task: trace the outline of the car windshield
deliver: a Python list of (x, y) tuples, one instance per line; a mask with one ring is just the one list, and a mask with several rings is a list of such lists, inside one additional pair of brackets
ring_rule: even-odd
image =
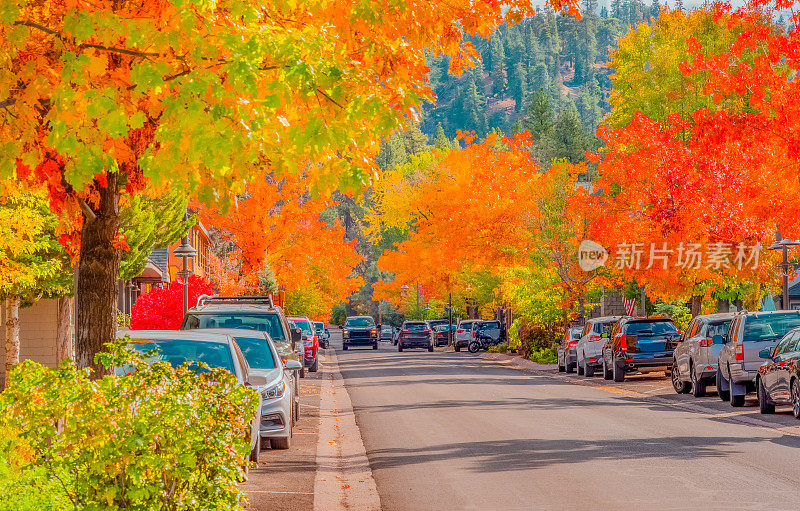
[(321, 322), (314, 322), (314, 325), (317, 332), (321, 332), (324, 331), (324, 324)]
[(800, 314), (794, 313), (788, 313), (786, 314), (771, 314), (758, 317), (748, 317), (745, 323), (743, 337), (743, 342), (750, 342), (770, 340), (774, 340), (782, 337), (791, 330), (800, 325)]
[(458, 329), (469, 330), (473, 329), (472, 328), (473, 323), (462, 323), (458, 325)]
[(130, 344), (138, 352), (143, 354), (153, 351), (159, 352), (153, 357), (148, 359), (149, 362), (164, 361), (170, 363), (174, 368), (187, 363), (189, 368), (203, 373), (207, 369), (196, 366), (200, 362), (205, 362), (211, 369), (222, 368), (230, 372), (235, 373), (230, 349), (227, 343), (192, 340), (170, 339), (168, 340), (154, 340), (134, 341)]
[(572, 340), (579, 339), (580, 339), (582, 330), (581, 328), (571, 328), (570, 331), (570, 336)]
[(273, 313), (251, 313), (233, 312), (225, 313), (217, 312), (201, 313), (189, 312), (183, 322), (182, 330), (200, 329), (205, 328), (209, 329), (224, 328), (253, 330), (265, 332), (275, 341), (287, 341), (280, 315)]
[(478, 329), (480, 330), (497, 329), (501, 328), (498, 322), (486, 322), (484, 323), (479, 324)]
[(410, 331), (422, 331), (428, 328), (427, 324), (422, 322), (417, 322), (413, 323), (406, 323), (404, 327)]
[(310, 321), (305, 320), (295, 319), (294, 322), (297, 327), (301, 330), (303, 334), (308, 335), (313, 335), (314, 331), (311, 325)]
[(641, 321), (628, 323), (627, 327), (626, 334), (651, 334), (656, 335), (677, 333), (677, 327), (670, 321), (664, 320), (666, 321)]
[(353, 318), (347, 318), (345, 323), (345, 327), (372, 327), (376, 325), (372, 317), (355, 317)]
[(276, 363), (266, 338), (262, 337), (240, 337), (238, 336), (234, 338), (242, 351), (249, 366), (254, 369), (272, 369), (276, 368)]
[(382, 332), (390, 332), (392, 331), (392, 327), (390, 326), (385, 326), (383, 327), (382, 328)]

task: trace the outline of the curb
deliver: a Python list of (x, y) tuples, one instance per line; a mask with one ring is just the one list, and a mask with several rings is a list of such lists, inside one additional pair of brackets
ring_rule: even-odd
[(545, 374), (557, 372), (557, 365), (553, 364), (539, 364), (518, 356), (513, 356), (500, 353), (490, 353), (486, 352), (479, 355), (480, 358), (509, 366), (513, 368), (528, 371)]
[(379, 511), (381, 507), (379, 496), (359, 429), (356, 423), (352, 404), (338, 367), (338, 361), (334, 350), (326, 349), (321, 373), (320, 405), (319, 410), (320, 422), (316, 458), (317, 468), (314, 485), (314, 510), (323, 511), (354, 510)]

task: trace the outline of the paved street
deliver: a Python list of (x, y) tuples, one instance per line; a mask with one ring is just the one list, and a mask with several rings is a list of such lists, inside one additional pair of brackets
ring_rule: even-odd
[(701, 399), (675, 395), (664, 375), (641, 376), (620, 384), (568, 375), (527, 373), (483, 360), (467, 353), (408, 351), (399, 354), (394, 347), (382, 342), (380, 351), (353, 349), (343, 352), (335, 339), (339, 366), (351, 399), (384, 510), (605, 509), (797, 509), (796, 489), (800, 486), (800, 428), (784, 407), (775, 417), (761, 417), (751, 400), (746, 408), (735, 410), (714, 395)]

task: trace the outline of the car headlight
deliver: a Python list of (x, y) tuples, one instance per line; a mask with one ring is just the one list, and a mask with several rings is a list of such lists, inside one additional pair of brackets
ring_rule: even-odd
[(281, 382), (277, 384), (267, 388), (261, 390), (260, 393), (263, 399), (268, 400), (273, 399), (277, 399), (283, 397), (285, 390), (285, 384), (282, 380)]

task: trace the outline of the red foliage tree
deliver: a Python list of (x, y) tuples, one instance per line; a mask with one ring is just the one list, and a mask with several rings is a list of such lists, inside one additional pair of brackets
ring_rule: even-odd
[[(181, 280), (175, 280), (166, 288), (155, 288), (140, 297), (133, 305), (130, 327), (133, 330), (153, 329), (170, 330), (178, 330), (183, 320), (183, 286)], [(213, 295), (213, 291), (209, 283), (203, 278), (192, 274), (188, 280), (189, 287), (188, 294), (188, 303), (191, 305), (197, 302), (198, 297), (204, 294)]]

